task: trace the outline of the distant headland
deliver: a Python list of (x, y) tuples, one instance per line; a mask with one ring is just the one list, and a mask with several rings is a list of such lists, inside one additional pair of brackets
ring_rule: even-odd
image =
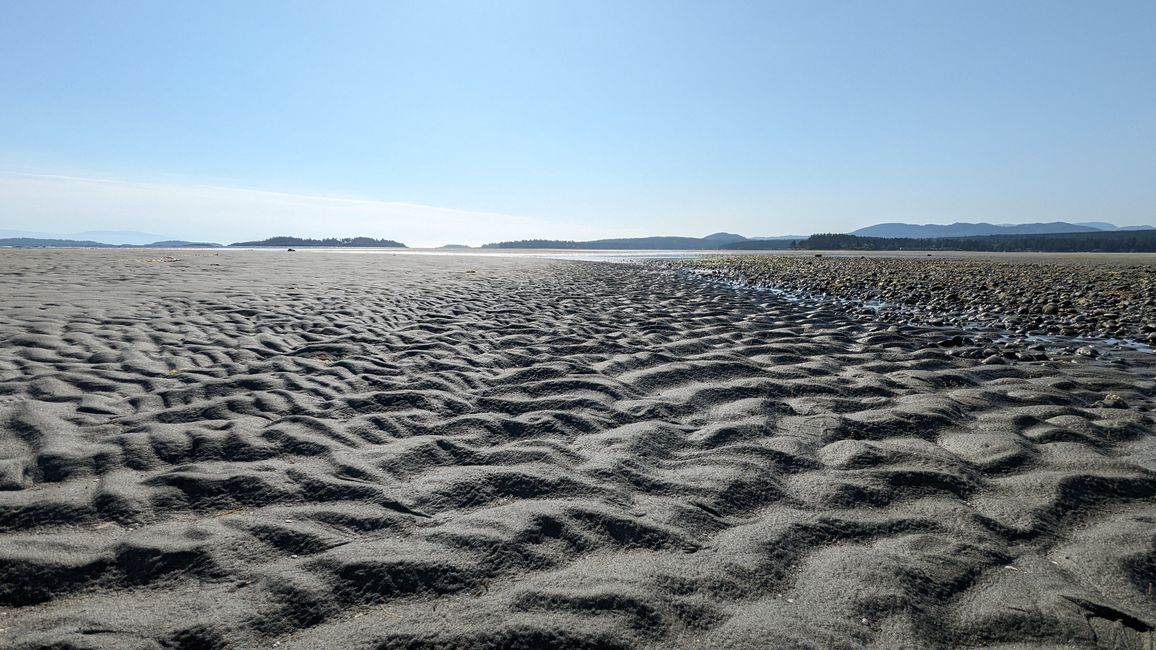
[(502, 242), (486, 244), (482, 248), (523, 249), (633, 250), (719, 250), (732, 248), (736, 244), (748, 242), (759, 242), (759, 248), (771, 250), (790, 248), (793, 241), (805, 239), (805, 236), (791, 236), (749, 239), (741, 235), (721, 232), (701, 237), (663, 236), (575, 241), (534, 239)]

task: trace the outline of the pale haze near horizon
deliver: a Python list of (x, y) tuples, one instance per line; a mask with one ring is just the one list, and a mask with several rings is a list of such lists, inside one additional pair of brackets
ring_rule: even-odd
[(102, 3), (44, 1), (0, 7), (0, 229), (66, 233), (96, 230), (137, 230), (188, 240), (227, 242), (278, 235), (383, 237), (416, 246), (536, 238), (583, 239), (657, 234), (700, 235), (723, 230), (751, 236), (844, 232), (875, 223), (1107, 221), (1121, 225), (1156, 224), (1156, 2), (992, 2), (956, 3), (893, 2), (619, 3), (294, 2)]

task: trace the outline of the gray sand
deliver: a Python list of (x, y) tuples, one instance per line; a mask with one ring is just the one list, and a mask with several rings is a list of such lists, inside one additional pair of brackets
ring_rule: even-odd
[(0, 648), (151, 648), (923, 647), (997, 644), (1152, 648), (1156, 612), (1156, 443), (1152, 412), (1156, 371), (1151, 355), (1125, 353), (1053, 363), (982, 364), (928, 345), (954, 330), (876, 325), (843, 313), (638, 267), (522, 258), (182, 251), (166, 262), (154, 251), (8, 251), (0, 259)]

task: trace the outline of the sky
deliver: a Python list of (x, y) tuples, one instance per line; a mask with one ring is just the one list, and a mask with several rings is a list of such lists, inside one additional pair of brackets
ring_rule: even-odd
[(1090, 221), (1156, 225), (1156, 1), (719, 1), (292, 1), (39, 1), (0, 3), (0, 229), (57, 232), (136, 230), (189, 240), (226, 242), (280, 235), (385, 237), (418, 246), (535, 238), (583, 239), (657, 234), (700, 235), (724, 230), (751, 236), (844, 232), (875, 223)]

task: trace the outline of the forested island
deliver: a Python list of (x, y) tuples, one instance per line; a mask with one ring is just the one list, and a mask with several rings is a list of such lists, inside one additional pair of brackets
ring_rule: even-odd
[(340, 248), (346, 247), (369, 248), (406, 248), (405, 244), (392, 240), (364, 237), (315, 239), (283, 236), (279, 236), (257, 241), (240, 242), (229, 244), (230, 247), (317, 247)]

